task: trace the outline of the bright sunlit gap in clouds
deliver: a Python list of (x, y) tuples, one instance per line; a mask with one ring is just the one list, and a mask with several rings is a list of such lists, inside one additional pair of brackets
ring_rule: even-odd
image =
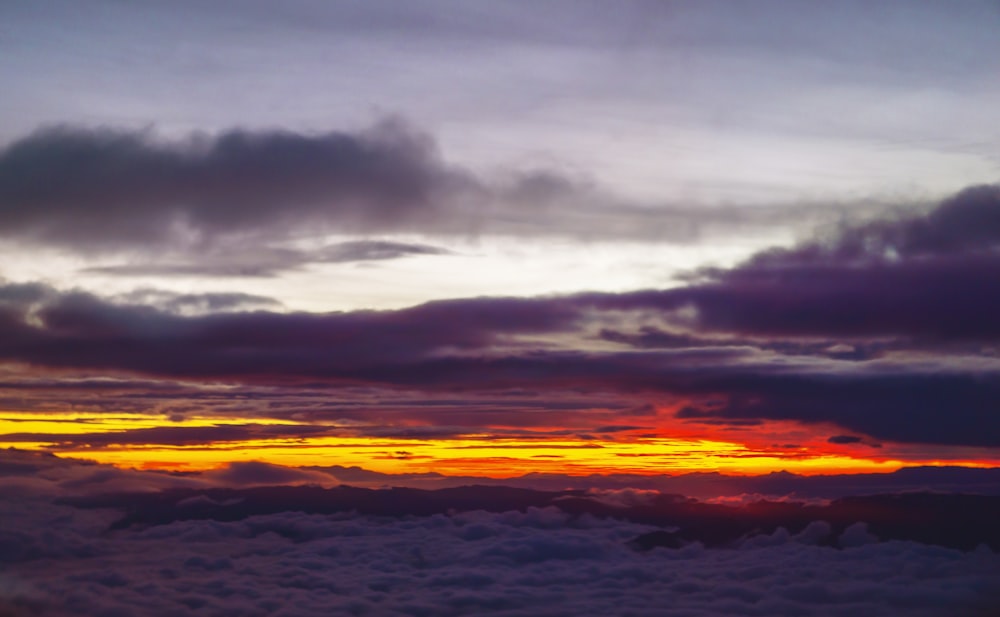
[[(716, 431), (714, 439), (692, 436), (712, 433), (689, 426), (681, 435), (670, 436), (671, 428), (595, 427), (596, 436), (581, 428), (580, 436), (562, 436), (552, 427), (506, 435), (504, 427), (464, 431), (446, 439), (419, 436), (422, 429), (432, 436), (435, 427), (364, 427), (352, 423), (306, 424), (283, 419), (185, 416), (170, 420), (139, 414), (4, 413), (0, 418), (0, 445), (48, 450), (64, 456), (108, 463), (127, 468), (196, 471), (216, 469), (235, 461), (263, 461), (280, 466), (361, 467), (385, 474), (441, 473), (446, 475), (500, 478), (545, 473), (571, 476), (618, 473), (649, 475), (712, 472), (754, 475), (787, 470), (801, 475), (895, 471), (901, 467), (952, 464), (991, 466), (1000, 463), (987, 452), (974, 449), (951, 451), (950, 456), (967, 456), (947, 462), (935, 459), (934, 449), (917, 453), (889, 444), (838, 445), (779, 423), (757, 430), (770, 436), (739, 443), (739, 432)], [(315, 432), (294, 437), (254, 438), (251, 434), (261, 428), (312, 428)], [(223, 438), (211, 430), (227, 427), (250, 430)], [(399, 432), (397, 437), (373, 437), (363, 434), (373, 429)], [(766, 443), (797, 438), (802, 444)], [(26, 441), (33, 433), (40, 441)]]
[[(791, 240), (788, 231), (753, 230), (742, 237), (720, 244), (687, 243), (671, 244), (603, 242), (548, 241), (489, 238), (463, 240), (410, 237), (369, 238), (364, 241), (433, 246), (440, 254), (417, 254), (388, 259), (377, 257), (339, 263), (304, 263), (275, 274), (238, 276), (240, 257), (220, 253), (238, 275), (206, 276), (195, 268), (204, 261), (183, 251), (155, 260), (154, 265), (191, 266), (168, 276), (158, 273), (123, 276), (100, 268), (150, 265), (148, 256), (116, 255), (83, 258), (56, 252), (11, 252), (3, 259), (13, 282), (43, 281), (61, 289), (100, 289), (106, 295), (125, 295), (138, 289), (155, 289), (184, 294), (239, 292), (277, 299), (285, 309), (316, 312), (364, 309), (394, 309), (447, 298), (495, 295), (525, 296), (592, 291), (620, 292), (635, 289), (672, 287), (680, 284), (676, 277), (706, 266), (729, 267), (760, 249)], [(348, 236), (328, 236), (309, 243), (329, 246), (354, 240)], [(252, 261), (261, 254), (250, 250), (243, 257)]]

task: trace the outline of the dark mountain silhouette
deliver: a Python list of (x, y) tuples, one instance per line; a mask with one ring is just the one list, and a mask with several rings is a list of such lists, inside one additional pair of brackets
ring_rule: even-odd
[(782, 471), (757, 476), (729, 475), (716, 472), (699, 472), (674, 475), (599, 474), (572, 477), (560, 474), (531, 473), (511, 478), (497, 479), (468, 476), (444, 476), (438, 473), (402, 474), (386, 474), (355, 467), (332, 466), (322, 467), (315, 466), (302, 469), (327, 472), (347, 484), (395, 486), (403, 485), (428, 489), (474, 485), (495, 486), (514, 486), (545, 491), (560, 491), (568, 489), (595, 489), (638, 488), (678, 494), (703, 499), (727, 495), (751, 494), (830, 499), (848, 496), (923, 491), (1000, 495), (1000, 468), (977, 468), (954, 466), (929, 466), (904, 468), (891, 472), (805, 476)]

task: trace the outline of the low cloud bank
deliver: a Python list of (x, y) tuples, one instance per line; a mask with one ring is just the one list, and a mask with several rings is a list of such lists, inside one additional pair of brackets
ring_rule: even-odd
[(502, 615), (506, 617), (549, 615), (709, 615), (810, 616), (860, 615), (981, 616), (1000, 603), (1000, 548), (994, 523), (1000, 515), (1000, 497), (921, 493), (840, 499), (824, 506), (777, 501), (730, 507), (649, 490), (543, 491), (512, 487), (468, 487), (434, 491), (290, 485), (333, 476), (323, 471), (247, 463), (200, 475), (129, 471), (26, 452), (6, 451), (1, 458), (0, 614), (17, 617), (143, 615), (329, 616)]
[[(271, 486), (251, 488), (173, 489), (154, 493), (101, 495), (65, 498), (59, 502), (83, 508), (111, 508), (127, 512), (108, 528), (119, 531), (190, 520), (233, 521), (290, 511), (326, 515), (351, 513), (392, 518), (433, 516), (472, 511), (500, 512), (552, 508), (573, 519), (616, 519), (673, 530), (669, 538), (660, 536), (638, 543), (643, 550), (659, 546), (675, 548), (696, 543), (713, 548), (732, 548), (782, 530), (798, 535), (820, 521), (828, 528), (824, 535), (813, 534), (813, 542), (843, 548), (837, 538), (862, 523), (874, 540), (907, 540), (971, 551), (981, 546), (1000, 552), (1000, 532), (995, 523), (1000, 517), (1000, 497), (976, 495), (917, 493), (840, 498), (827, 504), (759, 500), (745, 504), (706, 503), (678, 495), (651, 492), (622, 502), (583, 491), (540, 491), (502, 486), (468, 486), (431, 491), (405, 488), (370, 489), (342, 486), (328, 489), (317, 486)], [(854, 533), (850, 545), (863, 535)]]
[(8, 567), (0, 589), (0, 607), (12, 615), (171, 615), (194, 614), (251, 616), (275, 614), (304, 616), (353, 615), (664, 615), (816, 615), (982, 615), (998, 599), (992, 590), (1000, 588), (1000, 556), (988, 551), (963, 552), (909, 542), (867, 543), (863, 527), (849, 528), (839, 535), (851, 541), (843, 551), (817, 544), (822, 524), (793, 535), (783, 528), (731, 550), (707, 549), (698, 542), (676, 549), (636, 550), (628, 541), (656, 530), (650, 526), (620, 520), (573, 516), (553, 507), (491, 513), (481, 511), (396, 518), (347, 513), (327, 515), (290, 511), (248, 517), (239, 521), (189, 520), (109, 531), (105, 527), (115, 513), (26, 501), (6, 504), (2, 558)]

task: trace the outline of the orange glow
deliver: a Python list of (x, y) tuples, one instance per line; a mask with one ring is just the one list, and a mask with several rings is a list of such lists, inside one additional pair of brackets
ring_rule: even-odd
[[(47, 414), (9, 413), (0, 415), (0, 446), (53, 451), (62, 456), (84, 458), (128, 468), (194, 471), (221, 467), (231, 462), (254, 460), (289, 466), (357, 466), (384, 473), (436, 472), (447, 475), (510, 477), (533, 472), (572, 475), (619, 473), (652, 475), (718, 471), (730, 474), (762, 474), (784, 470), (805, 475), (847, 473), (888, 472), (910, 465), (954, 464), (989, 467), (1000, 466), (1000, 461), (976, 457), (944, 458), (931, 455), (925, 459), (893, 458), (891, 448), (877, 449), (878, 458), (867, 452), (813, 440), (813, 445), (767, 445), (759, 432), (734, 439), (738, 433), (704, 428), (698, 438), (696, 428), (686, 424), (677, 432), (665, 427), (652, 436), (644, 429), (641, 435), (618, 434), (614, 439), (551, 438), (541, 433), (535, 438), (468, 435), (451, 439), (408, 439), (359, 436), (328, 436), (256, 439), (188, 445), (139, 444), (92, 447), (71, 443), (71, 437), (89, 433), (120, 433), (157, 427), (200, 427), (254, 425), (302, 426), (294, 422), (253, 419), (192, 417), (172, 423), (161, 417), (135, 414)], [(34, 435), (48, 435), (48, 440), (30, 439)], [(776, 430), (794, 430), (778, 425)], [(792, 427), (801, 434), (807, 429)]]

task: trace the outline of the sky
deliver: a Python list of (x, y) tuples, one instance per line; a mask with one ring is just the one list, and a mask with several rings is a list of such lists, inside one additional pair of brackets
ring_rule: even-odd
[(1000, 5), (996, 1), (803, 3), (795, 1), (351, 2), (80, 2), (4, 1), (0, 10), (0, 299), (0, 445), (138, 469), (204, 472), (248, 464), (487, 478), (691, 473), (821, 475), (894, 471), (909, 466), (1000, 467), (1000, 123)]

